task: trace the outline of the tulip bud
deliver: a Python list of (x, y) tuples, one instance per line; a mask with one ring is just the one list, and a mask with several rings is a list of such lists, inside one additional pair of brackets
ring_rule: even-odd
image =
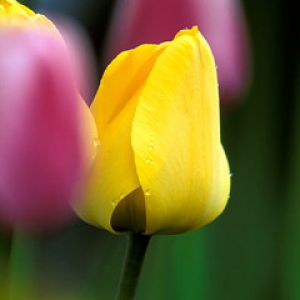
[(122, 53), (115, 58), (105, 71), (96, 96), (91, 108), (99, 132), (100, 144), (84, 200), (77, 208), (77, 212), (85, 221), (113, 232), (132, 231), (148, 234), (159, 233), (171, 234), (197, 229), (214, 220), (223, 210), (228, 199), (230, 182), (228, 163), (220, 141), (220, 129), (218, 91), (216, 68), (210, 48), (195, 26), (190, 30), (181, 30), (172, 41), (163, 43), (159, 45), (147, 44)]
[(5, 223), (31, 230), (39, 230), (60, 224), (71, 214), (70, 203), (78, 194), (86, 161), (88, 150), (88, 139), (83, 135), (83, 127), (89, 127), (81, 122), (90, 122), (82, 107), (83, 103), (77, 93), (68, 56), (62, 39), (52, 23), (44, 17), (33, 13), (15, 1), (0, 1), (0, 142), (0, 216)]
[(218, 74), (220, 86), (221, 101), (226, 104), (231, 103), (238, 98), (244, 89), (247, 82), (248, 71), (247, 37), (244, 16), (238, 0), (171, 0), (157, 1), (153, 0), (133, 1), (121, 1), (117, 3), (116, 11), (109, 36), (107, 50), (107, 55), (109, 59), (121, 51), (133, 48), (142, 43), (159, 43), (171, 39), (176, 32), (182, 28), (188, 28), (197, 24), (201, 31), (208, 41), (212, 48), (218, 68)]

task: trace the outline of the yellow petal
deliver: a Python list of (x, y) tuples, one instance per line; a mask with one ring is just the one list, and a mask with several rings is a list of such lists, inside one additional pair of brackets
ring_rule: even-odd
[(213, 220), (223, 209), (227, 201), (229, 186), (229, 172), (220, 141), (218, 91), (215, 63), (208, 45), (197, 29), (181, 31), (157, 59), (140, 95), (132, 127), (132, 143), (138, 177), (145, 195), (146, 227), (146, 234), (158, 233), (176, 233), (197, 228)]
[(0, 0), (0, 25), (1, 29), (5, 27), (19, 27), (26, 28), (45, 29), (51, 30), (61, 38), (60, 34), (55, 26), (48, 18), (41, 14), (37, 14), (26, 6), (21, 4), (17, 1), (13, 0)]
[[(152, 45), (144, 45), (131, 51), (122, 52), (107, 68), (101, 82), (94, 102), (91, 108), (95, 118), (100, 140), (99, 152), (96, 158), (90, 178), (82, 207), (77, 210), (82, 218), (87, 222), (114, 232), (111, 222), (113, 214), (120, 201), (132, 192), (139, 188), (140, 184), (136, 174), (135, 164), (131, 144), (131, 129), (132, 121), (141, 89), (157, 57), (162, 50), (164, 46)], [(118, 213), (116, 219), (123, 219)]]
[(0, 17), (8, 16), (12, 17), (27, 18), (32, 17), (36, 14), (34, 12), (24, 5), (21, 4), (14, 0), (1, 0), (0, 3)]
[(211, 194), (209, 195), (210, 199), (208, 202), (208, 204), (203, 212), (202, 218), (198, 220), (198, 224), (197, 222), (192, 229), (196, 229), (201, 227), (207, 224), (219, 216), (223, 211), (227, 203), (227, 199), (229, 198), (230, 186), (230, 172), (228, 162), (223, 147), (219, 147), (220, 154), (218, 160), (216, 164), (218, 169), (214, 173), (214, 177), (213, 181), (218, 188), (211, 189)]
[(97, 154), (99, 145), (100, 144), (97, 130), (94, 118), (90, 110), (90, 109), (84, 100), (79, 96), (79, 108), (81, 124), (81, 131), (82, 139), (85, 145), (84, 146), (84, 152), (85, 150), (84, 157), (85, 165), (89, 168), (90, 168)]
[(163, 51), (167, 44), (167, 43), (160, 45), (143, 45), (132, 50), (122, 52), (121, 54), (117, 56), (107, 68), (102, 79), (94, 101), (92, 105), (92, 110), (95, 116), (97, 127), (101, 136), (107, 126), (109, 126), (113, 119), (119, 115), (119, 114), (129, 102), (144, 83), (158, 55)]

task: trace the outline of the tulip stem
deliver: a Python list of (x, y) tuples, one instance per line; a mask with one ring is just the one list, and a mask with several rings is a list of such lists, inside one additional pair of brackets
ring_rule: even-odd
[(129, 237), (127, 252), (124, 264), (123, 272), (121, 277), (118, 295), (116, 300), (133, 300), (138, 282), (141, 270), (146, 252), (151, 236), (147, 235), (135, 234), (131, 234)]
[(30, 300), (34, 299), (33, 292), (33, 270), (35, 247), (35, 243), (32, 239), (22, 232), (15, 230), (13, 238), (11, 248), (9, 270), (9, 300)]

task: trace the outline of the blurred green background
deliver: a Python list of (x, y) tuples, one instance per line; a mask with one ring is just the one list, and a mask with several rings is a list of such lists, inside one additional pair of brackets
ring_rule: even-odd
[[(155, 236), (149, 246), (136, 299), (143, 300), (164, 299), (181, 300), (185, 299), (226, 300), (259, 300), (300, 299), (300, 94), (299, 17), (293, 15), (296, 10), (292, 1), (261, 1), (243, 0), (250, 38), (252, 70), (251, 81), (247, 90), (235, 106), (222, 108), (222, 140), (231, 166), (232, 178), (232, 187), (230, 201), (224, 213), (215, 222), (199, 231), (175, 236)], [(126, 246), (126, 236), (115, 236), (87, 225), (78, 220), (61, 231), (35, 238), (32, 264), (20, 263), (19, 272), (33, 267), (34, 287), (38, 292), (38, 299), (89, 300), (114, 299)], [(71, 16), (81, 23), (90, 36), (98, 62), (99, 79), (105, 65), (102, 56), (103, 45), (114, 4), (111, 0), (97, 0), (39, 1), (22, 1), (37, 10), (46, 9)], [(11, 241), (10, 234), (2, 232), (0, 236), (0, 283), (4, 285)]]

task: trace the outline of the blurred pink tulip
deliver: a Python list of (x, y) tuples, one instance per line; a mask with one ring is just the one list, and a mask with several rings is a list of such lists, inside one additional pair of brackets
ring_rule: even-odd
[(37, 231), (55, 226), (61, 223), (71, 214), (70, 201), (75, 198), (79, 188), (83, 166), (82, 132), (79, 117), (79, 100), (74, 83), (70, 64), (65, 47), (60, 37), (53, 31), (28, 27), (0, 28), (0, 176), (0, 216), (6, 224)]
[(117, 4), (116, 11), (108, 40), (107, 55), (109, 61), (117, 54), (123, 50), (132, 48), (143, 43), (158, 43), (163, 41), (172, 39), (176, 32), (186, 27), (190, 28), (194, 25), (198, 25), (200, 30), (207, 39), (210, 44), (214, 54), (218, 68), (218, 73), (220, 86), (221, 98), (222, 103), (229, 104), (233, 102), (240, 96), (246, 85), (248, 76), (248, 58), (247, 37), (244, 16), (238, 0), (165, 0), (161, 1), (151, 0), (120, 0)]

